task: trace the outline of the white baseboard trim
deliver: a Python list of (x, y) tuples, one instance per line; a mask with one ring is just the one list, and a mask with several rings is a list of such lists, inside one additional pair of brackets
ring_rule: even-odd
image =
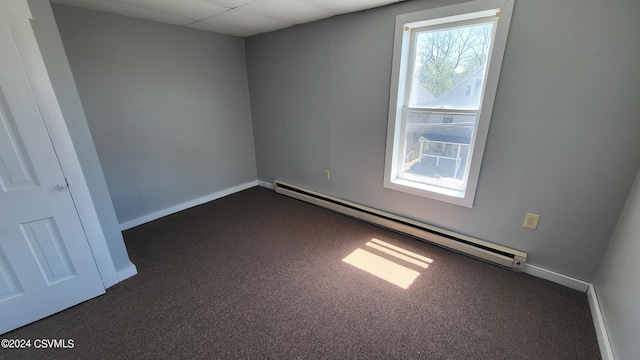
[(221, 191), (188, 201), (153, 213), (121, 223), (120, 224), (120, 230), (123, 231), (143, 224), (163, 217), (183, 210), (215, 200), (234, 193), (260, 185), (257, 180), (225, 189)]
[(594, 286), (591, 283), (587, 291), (587, 295), (595, 328), (602, 359), (605, 360), (614, 360), (614, 357), (611, 345), (597, 297), (596, 291)]
[(274, 188), (274, 187), (273, 183), (266, 182), (264, 181), (258, 180), (258, 184), (259, 186), (267, 188), (273, 190)]
[(133, 276), (137, 275), (137, 270), (136, 266), (132, 263), (130, 262), (128, 266), (125, 268), (121, 270), (117, 271), (117, 274), (119, 282), (121, 282)]
[(537, 277), (568, 287), (575, 290), (586, 293), (589, 288), (591, 284), (575, 278), (571, 277), (546, 269), (533, 265), (526, 263), (522, 271), (523, 272), (533, 276)]

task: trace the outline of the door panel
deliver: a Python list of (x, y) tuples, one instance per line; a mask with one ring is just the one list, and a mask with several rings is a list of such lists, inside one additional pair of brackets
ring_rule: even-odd
[(19, 20), (12, 18), (10, 22), (5, 15), (0, 14), (0, 333), (6, 332), (104, 293), (104, 288), (72, 198), (39, 108), (31, 89), (31, 85), (13, 37), (11, 23)]
[(0, 165), (0, 184), (5, 192), (29, 187), (35, 185), (35, 181), (31, 165), (26, 159), (24, 146), (18, 137), (16, 137), (16, 130), (15, 121), (7, 111), (8, 108), (4, 94), (0, 90), (0, 159), (2, 160)]
[(1, 302), (20, 295), (24, 292), (17, 281), (15, 274), (9, 264), (1, 248), (0, 249), (0, 302)]
[(25, 236), (31, 251), (32, 258), (34, 258), (47, 285), (52, 285), (56, 283), (67, 279), (76, 275), (65, 245), (62, 241), (61, 237), (54, 219), (50, 218), (33, 221), (20, 225), (22, 232)]

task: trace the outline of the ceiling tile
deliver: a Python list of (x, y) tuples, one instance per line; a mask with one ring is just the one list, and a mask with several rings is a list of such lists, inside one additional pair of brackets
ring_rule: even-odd
[(332, 12), (341, 13), (345, 13), (358, 11), (368, 9), (393, 3), (400, 1), (401, 0), (299, 0), (306, 3), (314, 5)]
[(182, 0), (178, 1), (172, 0), (110, 0), (116, 3), (119, 3), (160, 12), (172, 14), (191, 19), (195, 21), (204, 19), (218, 14), (228, 10), (230, 8), (204, 0)]
[(234, 8), (251, 2), (255, 0), (203, 0), (205, 1), (218, 4), (229, 8)]
[(212, 22), (206, 22), (202, 21), (192, 24), (186, 26), (188, 27), (205, 31), (236, 36), (243, 37), (251, 36), (255, 34), (255, 30), (251, 30), (245, 29), (239, 26), (230, 26)]
[(102, 0), (53, 0), (57, 3), (88, 8), (96, 10), (109, 12), (126, 16), (156, 21), (173, 25), (184, 25), (192, 23), (193, 20), (180, 16), (152, 10), (147, 10), (125, 4)]
[(403, 0), (50, 0), (58, 3), (82, 7), (119, 14), (126, 16), (156, 21), (174, 25), (183, 25), (202, 30), (240, 36), (248, 36), (280, 29), (294, 25), (313, 21), (340, 14), (372, 8), (396, 2)]
[(241, 12), (268, 16), (278, 20), (284, 21), (293, 24), (299, 24), (313, 21), (329, 17), (336, 14), (311, 4), (305, 3), (298, 0), (257, 0), (239, 7), (235, 9)]
[(215, 30), (206, 30), (215, 28), (226, 29), (231, 29), (233, 32), (226, 32), (224, 33), (233, 34), (239, 36), (249, 36), (264, 32), (272, 31), (288, 27), (294, 24), (276, 20), (269, 17), (241, 12), (237, 9), (233, 9), (199, 22), (189, 25), (189, 27), (210, 31)]

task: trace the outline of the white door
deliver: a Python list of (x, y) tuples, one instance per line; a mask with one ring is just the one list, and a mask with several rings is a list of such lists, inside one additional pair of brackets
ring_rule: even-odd
[(104, 288), (87, 240), (47, 130), (34, 96), (11, 32), (11, 19), (0, 12), (0, 334), (37, 320), (104, 293)]

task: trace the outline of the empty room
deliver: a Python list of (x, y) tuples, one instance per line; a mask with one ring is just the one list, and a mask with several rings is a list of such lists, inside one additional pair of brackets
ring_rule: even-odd
[(635, 260), (640, 252), (640, 122), (636, 111), (640, 88), (639, 2), (630, 0), (52, 0), (1, 0), (0, 11), (0, 359), (558, 359), (638, 359), (640, 348), (636, 335), (640, 328), (640, 268)]

